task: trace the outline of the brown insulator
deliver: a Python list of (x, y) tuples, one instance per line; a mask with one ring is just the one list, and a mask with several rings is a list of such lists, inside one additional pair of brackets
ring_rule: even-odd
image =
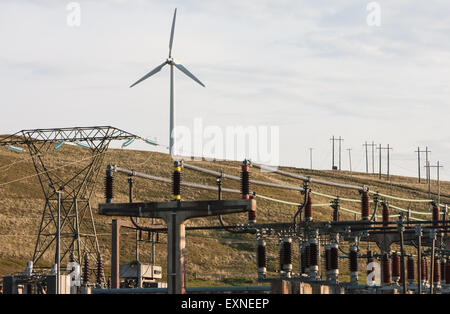
[(434, 263), (433, 278), (433, 282), (437, 284), (438, 283), (440, 283), (441, 279), (441, 265), (439, 258), (436, 258), (435, 256)]
[(407, 260), (407, 272), (408, 282), (412, 284), (414, 282), (415, 278), (415, 262), (413, 257), (411, 256), (409, 256)]
[(142, 234), (142, 230), (138, 230), (138, 240), (141, 241), (143, 240)]
[(310, 242), (310, 247), (309, 245), (310, 250), (309, 254), (310, 260), (310, 267), (313, 266), (318, 266), (319, 257), (318, 242), (316, 239), (311, 239)]
[(450, 285), (450, 260), (447, 260), (445, 266), (445, 281), (446, 285)]
[(250, 199), (250, 181), (249, 162), (248, 160), (244, 160), (243, 162), (241, 174), (241, 198), (244, 199)]
[(385, 202), (383, 202), (382, 205), (382, 216), (383, 226), (388, 226), (390, 219), (390, 210), (389, 205)]
[(421, 281), (426, 281), (427, 279), (427, 267), (425, 258), (422, 257), (421, 262)]
[(248, 222), (249, 224), (253, 224), (256, 223), (256, 211), (254, 210), (250, 210), (248, 213)]
[(386, 284), (390, 284), (392, 280), (391, 271), (391, 260), (388, 254), (386, 253), (384, 253), (382, 259), (382, 263), (383, 267), (382, 272), (383, 273), (382, 280), (383, 284), (388, 285)]
[(305, 207), (305, 221), (312, 221), (313, 217), (312, 216), (312, 203), (311, 194), (308, 190), (307, 193), (307, 199)]
[(265, 241), (261, 239), (258, 241), (257, 254), (257, 262), (258, 268), (266, 268), (267, 266), (267, 262), (266, 245), (266, 241)]
[(392, 277), (395, 277), (400, 278), (401, 274), (401, 261), (400, 256), (396, 253), (394, 253), (392, 257)]
[(356, 246), (352, 246), (350, 247), (349, 258), (349, 268), (350, 272), (358, 272), (358, 261), (357, 252), (357, 248)]
[(97, 285), (101, 286), (103, 284), (104, 272), (103, 262), (100, 254), (98, 254), (97, 263), (97, 268), (96, 281)]
[(440, 219), (440, 213), (439, 206), (435, 203), (433, 201), (432, 206), (432, 215), (433, 225), (434, 227), (438, 227), (439, 223), (438, 222)]
[(160, 235), (157, 231), (156, 236), (156, 241), (154, 242), (159, 243), (160, 243)]
[(370, 201), (369, 194), (367, 190), (365, 190), (361, 192), (361, 212), (362, 220), (369, 220), (370, 211), (369, 202)]
[(83, 274), (83, 283), (84, 285), (88, 285), (89, 284), (90, 272), (90, 267), (89, 262), (88, 255), (87, 252), (84, 256)]
[(330, 260), (329, 262), (330, 270), (338, 270), (339, 268), (339, 263), (338, 248), (338, 244), (336, 243), (332, 243), (330, 246)]

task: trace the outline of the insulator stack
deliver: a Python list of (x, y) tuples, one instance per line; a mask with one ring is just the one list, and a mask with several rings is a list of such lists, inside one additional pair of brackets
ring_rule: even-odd
[(172, 178), (172, 186), (173, 200), (181, 200), (181, 167), (182, 165), (180, 161), (175, 161), (174, 164), (174, 168)]
[(87, 252), (84, 256), (83, 274), (83, 285), (85, 285), (85, 286), (89, 284), (90, 271), (90, 267), (89, 262), (88, 255)]
[(242, 199), (250, 199), (250, 181), (249, 183), (250, 177), (250, 173), (249, 171), (250, 163), (248, 160), (244, 160), (242, 165), (241, 178), (241, 195)]
[(104, 268), (102, 259), (100, 254), (98, 254), (97, 263), (97, 267), (96, 282), (98, 286), (102, 286), (103, 282), (104, 274)]
[(390, 219), (390, 209), (388, 203), (384, 202), (382, 204), (382, 216), (383, 226), (388, 226)]
[(439, 206), (435, 203), (433, 201), (432, 206), (432, 213), (433, 225), (434, 227), (438, 227), (439, 225), (438, 221), (440, 220), (440, 213)]
[(334, 243), (330, 244), (330, 252), (329, 254), (330, 258), (329, 262), (330, 270), (330, 278), (333, 282), (337, 283), (338, 279), (339, 269), (339, 262), (338, 249), (338, 245), (337, 243)]
[(358, 266), (357, 247), (355, 246), (350, 246), (349, 257), (349, 266), (350, 276), (350, 280), (352, 284), (357, 284), (358, 282)]
[(304, 249), (304, 257), (305, 273), (309, 275), (310, 269), (310, 247), (309, 242), (308, 240), (305, 244)]
[(382, 272), (383, 276), (382, 277), (382, 281), (383, 285), (388, 285), (390, 284), (392, 280), (391, 269), (391, 260), (388, 254), (386, 253), (384, 253), (382, 259)]
[(409, 284), (413, 284), (415, 279), (415, 262), (413, 257), (411, 256), (409, 256), (407, 260), (407, 272), (408, 282)]
[(339, 205), (335, 205), (334, 209), (333, 210), (333, 221), (335, 222), (339, 222), (340, 220), (340, 218)]
[(450, 260), (447, 259), (445, 266), (445, 284), (448, 286), (450, 286)]
[(427, 281), (427, 269), (426, 262), (425, 258), (422, 258), (421, 261), (421, 277), (420, 279), (422, 282), (423, 283)]
[(256, 223), (256, 211), (254, 210), (250, 210), (248, 213), (248, 222), (249, 224), (253, 224)]
[(396, 253), (394, 253), (392, 257), (392, 278), (394, 282), (394, 283), (398, 284), (400, 282), (401, 272), (401, 261), (400, 256)]
[(257, 253), (258, 273), (258, 278), (261, 279), (265, 279), (267, 270), (267, 260), (266, 245), (266, 241), (262, 239), (258, 239)]
[(305, 221), (311, 221), (313, 220), (312, 213), (312, 202), (311, 195), (310, 191), (307, 191), (307, 199), (305, 207)]
[(114, 196), (113, 189), (114, 191), (114, 180), (112, 167), (113, 166), (109, 165), (107, 167), (105, 179), (104, 192), (106, 203), (111, 203)]
[(441, 279), (441, 263), (439, 259), (440, 258), (435, 258), (434, 261), (433, 279), (433, 281), (436, 286), (439, 285), (440, 285)]
[(367, 190), (365, 190), (361, 192), (361, 212), (362, 220), (369, 220), (370, 211), (369, 202), (369, 194)]
[(285, 237), (282, 244), (283, 245), (282, 260), (283, 265), (283, 269), (289, 276), (292, 270), (292, 238), (288, 237)]
[(309, 242), (309, 257), (310, 261), (309, 266), (312, 279), (314, 280), (318, 277), (317, 276), (319, 269), (318, 264), (319, 266), (319, 243), (317, 239), (316, 238), (312, 238)]

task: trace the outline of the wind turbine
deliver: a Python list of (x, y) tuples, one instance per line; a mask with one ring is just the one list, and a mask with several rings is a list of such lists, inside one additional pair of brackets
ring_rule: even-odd
[(163, 63), (152, 70), (130, 86), (130, 88), (136, 85), (157, 73), (166, 65), (170, 65), (170, 137), (169, 152), (172, 156), (175, 143), (175, 134), (173, 134), (174, 129), (175, 125), (175, 118), (174, 95), (174, 67), (175, 67), (196, 82), (202, 86), (205, 87), (203, 83), (181, 64), (176, 61), (172, 56), (172, 50), (177, 9), (175, 9), (173, 19), (171, 30), (169, 45), (169, 54), (167, 59)]

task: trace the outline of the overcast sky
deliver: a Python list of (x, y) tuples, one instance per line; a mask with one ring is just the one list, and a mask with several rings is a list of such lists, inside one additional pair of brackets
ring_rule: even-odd
[[(450, 81), (450, 2), (443, 0), (418, 1), (414, 0), (377, 1), (381, 8), (381, 26), (369, 26), (367, 4), (372, 1), (350, 0), (270, 0), (183, 0), (146, 1), (132, 0), (78, 0), (81, 10), (81, 23), (79, 27), (69, 27), (67, 21), (69, 0), (1, 0), (0, 5), (0, 96), (1, 104), (0, 133), (12, 133), (22, 129), (73, 126), (112, 125), (142, 136), (158, 137), (164, 143), (168, 143), (169, 97), (169, 70), (165, 69), (145, 82), (131, 89), (129, 85), (166, 59), (173, 9), (178, 8), (173, 55), (207, 85), (205, 89), (180, 73), (176, 73), (176, 91), (177, 125), (191, 126), (195, 118), (202, 118), (204, 125), (278, 126), (280, 131), (280, 161), (285, 165), (309, 167), (309, 146), (314, 148), (314, 168), (331, 168), (331, 135), (343, 137), (342, 168), (349, 169), (347, 148), (352, 148), (353, 170), (365, 171), (363, 142), (368, 141), (391, 145), (391, 173), (417, 176), (417, 146), (429, 146), (433, 165), (439, 159), (444, 166), (440, 176), (450, 180), (450, 129), (448, 125)], [(383, 172), (386, 163), (383, 156)]]

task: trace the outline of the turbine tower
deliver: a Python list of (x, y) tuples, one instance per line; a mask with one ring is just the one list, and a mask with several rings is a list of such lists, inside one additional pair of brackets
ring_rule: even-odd
[(167, 59), (160, 65), (156, 67), (130, 86), (130, 88), (136, 85), (145, 80), (151, 76), (157, 73), (166, 65), (170, 65), (170, 132), (169, 139), (170, 137), (169, 152), (172, 156), (175, 143), (175, 136), (174, 132), (175, 124), (175, 118), (174, 95), (174, 67), (175, 67), (189, 77), (202, 86), (205, 87), (203, 83), (181, 64), (176, 61), (172, 56), (172, 50), (177, 9), (175, 9), (173, 19), (171, 30), (169, 45), (169, 55)]

